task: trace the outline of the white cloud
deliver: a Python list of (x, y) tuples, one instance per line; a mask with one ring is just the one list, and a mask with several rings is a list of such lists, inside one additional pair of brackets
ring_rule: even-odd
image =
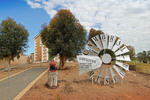
[(41, 1), (39, 0), (35, 0), (36, 2), (30, 1), (32, 0), (27, 0), (27, 5), (28, 3), (31, 7), (32, 8), (42, 8), (41, 4), (40, 3), (36, 3), (39, 2)]
[(150, 0), (27, 0), (27, 3), (33, 8), (41, 8), (45, 9), (48, 14), (49, 14), (51, 19), (54, 16), (60, 8), (64, 8), (68, 9), (78, 18), (82, 25), (84, 25), (88, 31), (92, 28), (101, 29), (104, 33), (115, 35), (119, 37), (123, 40), (125, 44), (134, 46), (136, 50), (136, 52), (139, 52), (145, 50), (150, 50), (150, 4)]

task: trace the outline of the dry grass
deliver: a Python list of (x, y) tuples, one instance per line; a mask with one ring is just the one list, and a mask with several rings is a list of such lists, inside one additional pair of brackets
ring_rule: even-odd
[(137, 61), (132, 61), (127, 63), (130, 65), (136, 65), (136, 71), (148, 74), (150, 74), (150, 63), (141, 63)]
[(150, 74), (150, 64), (149, 63), (147, 64), (143, 63), (139, 63), (137, 64), (136, 65), (136, 69), (137, 71)]

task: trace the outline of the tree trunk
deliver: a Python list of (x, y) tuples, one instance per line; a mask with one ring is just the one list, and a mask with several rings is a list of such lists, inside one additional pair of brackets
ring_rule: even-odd
[(65, 66), (67, 58), (63, 56), (60, 56), (60, 61), (59, 65), (60, 63), (59, 67), (61, 67), (61, 69), (65, 69), (66, 67)]
[[(61, 60), (59, 60), (59, 69), (61, 69)], [(60, 57), (60, 59), (61, 59), (61, 58)]]
[(5, 65), (5, 69), (9, 68), (10, 66), (10, 61), (11, 63), (10, 57), (5, 57), (4, 59)]

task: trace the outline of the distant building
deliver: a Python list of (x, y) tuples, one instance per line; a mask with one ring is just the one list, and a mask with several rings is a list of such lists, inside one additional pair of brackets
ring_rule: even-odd
[(30, 62), (34, 62), (34, 53), (31, 53), (30, 58)]
[[(51, 57), (49, 56), (48, 52), (48, 48), (44, 45), (42, 44), (41, 35), (39, 34), (33, 39), (34, 41), (34, 63), (36, 61), (37, 62), (41, 62), (39, 61), (45, 62), (49, 61)], [(59, 55), (57, 55), (54, 59), (55, 62), (59, 62)]]
[[(27, 63), (31, 62), (28, 55), (26, 55), (20, 54), (20, 58), (19, 59), (16, 57), (14, 57), (14, 61), (11, 60), (11, 66), (14, 66)], [(0, 60), (0, 68), (6, 68), (4, 67), (5, 65), (5, 61), (4, 60)]]
[(44, 44), (43, 46), (41, 39), (41, 35), (39, 34), (33, 39), (34, 41), (34, 61), (38, 62), (42, 61), (43, 62), (47, 62), (49, 60), (48, 49)]

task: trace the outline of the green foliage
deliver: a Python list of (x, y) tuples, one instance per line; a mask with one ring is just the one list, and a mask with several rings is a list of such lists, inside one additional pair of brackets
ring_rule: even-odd
[(128, 47), (127, 45), (127, 47), (130, 52), (126, 53), (129, 55), (130, 55), (131, 60), (134, 60), (135, 59), (134, 55), (135, 57), (135, 51), (134, 47), (129, 45)]
[(43, 28), (41, 31), (42, 43), (47, 47), (51, 49), (50, 55), (56, 56), (55, 55), (59, 54), (60, 57), (66, 57), (67, 59), (70, 58), (76, 57), (77, 54), (81, 53), (81, 51), (84, 47), (85, 43), (86, 31), (84, 28), (74, 16), (69, 10), (61, 9), (61, 10), (57, 12), (57, 13), (52, 20), (51, 20), (49, 25), (44, 27)]
[(24, 27), (23, 25), (19, 24), (16, 23), (13, 19), (8, 17), (7, 19), (2, 21), (0, 25), (0, 59), (2, 59), (6, 57), (10, 57), (13, 61), (13, 59), (16, 55), (19, 59), (19, 54), (25, 51), (25, 48), (27, 48), (27, 45), (29, 33), (27, 31)]
[(150, 49), (147, 53), (148, 59), (150, 62)]
[(54, 58), (51, 54), (51, 49), (48, 49), (48, 58), (49, 56), (48, 60), (50, 61)]
[(91, 38), (97, 35), (100, 35), (105, 33), (100, 30), (96, 30), (92, 28), (91, 28), (88, 36), (88, 40), (91, 40)]
[(138, 60), (140, 61), (144, 61), (146, 63), (148, 61), (149, 57), (149, 52), (145, 51), (141, 52), (140, 51), (137, 55)]

